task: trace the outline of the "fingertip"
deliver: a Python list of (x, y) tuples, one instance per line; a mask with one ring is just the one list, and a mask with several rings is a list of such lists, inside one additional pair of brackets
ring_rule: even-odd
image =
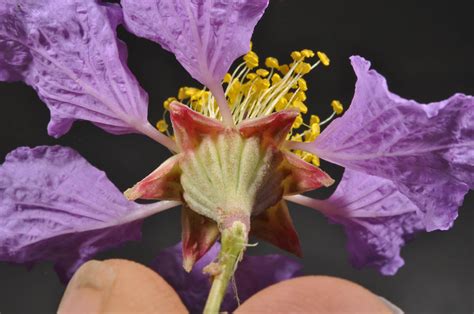
[(58, 313), (94, 313), (117, 312), (160, 312), (187, 313), (187, 310), (176, 293), (166, 281), (155, 272), (148, 268), (132, 261), (115, 259), (103, 261), (90, 261), (81, 266), (70, 281), (59, 306)]
[(305, 276), (284, 281), (269, 287), (257, 293), (242, 304), (235, 313), (250, 313), (257, 312), (261, 313), (290, 312), (333, 313), (393, 313), (379, 297), (363, 287), (350, 281), (338, 278), (323, 276)]

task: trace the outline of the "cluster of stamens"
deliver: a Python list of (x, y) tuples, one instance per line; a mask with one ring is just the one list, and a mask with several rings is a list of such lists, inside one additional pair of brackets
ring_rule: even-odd
[[(252, 48), (243, 58), (244, 62), (238, 65), (234, 71), (225, 75), (223, 82), (227, 101), (231, 109), (233, 120), (237, 124), (247, 119), (258, 118), (286, 109), (297, 109), (299, 113), (286, 139), (294, 141), (311, 142), (320, 134), (320, 127), (330, 121), (334, 116), (342, 113), (343, 107), (339, 101), (333, 100), (331, 104), (333, 111), (332, 115), (323, 121), (316, 115), (312, 115), (306, 123), (302, 117), (308, 112), (306, 92), (308, 88), (306, 80), (302, 77), (319, 65), (329, 66), (330, 61), (326, 54), (319, 51), (315, 54), (312, 50), (306, 49), (291, 52), (292, 63), (282, 65), (275, 57), (267, 57), (264, 62), (266, 68), (259, 68), (259, 58)], [(192, 87), (183, 87), (179, 89), (177, 97), (170, 97), (163, 104), (165, 110), (163, 117), (156, 125), (159, 131), (169, 134), (167, 119), (170, 102), (177, 100), (187, 105), (194, 110), (206, 116), (220, 120), (221, 118), (218, 106), (212, 94), (206, 88), (200, 89)], [(319, 158), (312, 154), (297, 150), (293, 152), (306, 161), (319, 166)], [(305, 61), (317, 56), (318, 60), (312, 64)]]

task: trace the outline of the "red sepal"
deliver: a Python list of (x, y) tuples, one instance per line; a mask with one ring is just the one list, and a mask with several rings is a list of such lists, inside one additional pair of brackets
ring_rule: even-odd
[(185, 205), (183, 205), (182, 210), (181, 223), (182, 221), (182, 237), (183, 259), (183, 268), (188, 272), (190, 272), (195, 262), (199, 260), (213, 245), (219, 236), (219, 230), (216, 222), (206, 217), (195, 212)]
[(267, 209), (259, 215), (252, 217), (250, 234), (267, 241), (276, 246), (297, 256), (302, 257), (302, 252), (298, 235), (295, 230), (285, 201), (283, 200), (276, 205)]
[(197, 147), (205, 136), (215, 136), (225, 131), (225, 126), (220, 121), (205, 116), (195, 111), (184, 105), (177, 102), (172, 102), (170, 105), (170, 112), (175, 138), (176, 136), (177, 144), (181, 151), (191, 150)]
[(286, 169), (291, 172), (291, 173), (284, 182), (284, 195), (289, 195), (298, 194), (319, 188), (323, 186), (327, 187), (331, 185), (335, 182), (330, 176), (319, 168), (307, 162), (290, 152), (284, 152), (284, 157), (286, 160)]
[(247, 138), (255, 136), (261, 138), (263, 147), (267, 147), (268, 143), (276, 147), (280, 147), (286, 139), (287, 136), (295, 119), (299, 112), (292, 110), (284, 110), (261, 118), (256, 119), (246, 120), (237, 127), (239, 131), (244, 138)]
[(181, 171), (179, 166), (179, 162), (183, 155), (179, 154), (169, 158), (155, 170), (150, 174), (124, 193), (129, 200), (135, 200), (139, 198), (144, 199), (150, 199), (173, 200), (181, 201), (182, 197), (182, 188), (180, 182)]

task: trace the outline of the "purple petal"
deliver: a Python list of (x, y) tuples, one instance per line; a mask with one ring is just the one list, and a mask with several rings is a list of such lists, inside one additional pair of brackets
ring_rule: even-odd
[[(182, 266), (182, 244), (180, 243), (172, 247), (164, 250), (162, 250), (153, 263), (152, 267), (175, 289), (188, 309), (192, 313), (202, 313), (211, 285), (208, 275), (202, 273), (203, 268), (214, 260), (218, 255), (220, 248), (220, 244), (216, 243), (195, 265), (193, 269), (190, 273), (185, 272)], [(244, 255), (243, 260), (239, 264), (235, 275), (235, 279), (239, 297), (241, 303), (257, 292), (275, 283), (297, 276), (303, 266), (294, 260), (284, 256), (278, 255), (252, 256)], [(232, 312), (238, 305), (231, 287), (229, 287), (220, 310)]]
[(138, 36), (146, 38), (158, 43), (165, 49), (175, 54), (176, 58), (194, 78), (209, 87), (221, 82), (222, 79), (234, 60), (248, 51), (250, 46), (250, 39), (254, 28), (268, 4), (268, 0), (232, 0), (226, 1), (198, 0), (194, 1), (184, 0), (144, 0), (140, 1), (128, 0), (121, 0), (123, 8), (126, 26), (132, 32)]
[(74, 150), (58, 146), (42, 146), (34, 148), (21, 147), (11, 152), (0, 167), (0, 260), (18, 263), (32, 263), (42, 260), (53, 260), (64, 279), (70, 276), (78, 266), (91, 257), (98, 251), (117, 246), (127, 241), (140, 239), (140, 229), (143, 218), (170, 207), (176, 206), (178, 202), (161, 202), (157, 204), (141, 205), (126, 200), (122, 194), (107, 178), (104, 173), (91, 165)]
[(333, 195), (328, 200), (316, 200), (303, 196), (289, 197), (290, 200), (319, 210), (333, 221), (344, 226), (348, 240), (347, 246), (352, 264), (356, 267), (376, 267), (383, 275), (394, 275), (404, 262), (400, 255), (400, 249), (414, 234), (425, 229), (418, 207), (397, 189), (396, 185), (389, 180), (374, 176), (367, 175), (357, 171), (346, 169), (342, 179)]
[(45, 0), (41, 1), (21, 0), (17, 1), (7, 0), (0, 4), (0, 81), (14, 81), (21, 80), (33, 87), (51, 111), (51, 120), (48, 126), (48, 134), (58, 137), (68, 132), (75, 120), (87, 120), (113, 134), (134, 133), (141, 132), (160, 142), (166, 142), (163, 136), (147, 122), (147, 110), (148, 98), (126, 65), (127, 54), (125, 44), (117, 39), (115, 29), (122, 20), (122, 14), (119, 5), (99, 4), (93, 0)]
[(352, 57), (352, 64), (358, 77), (355, 94), (350, 107), (343, 117), (333, 121), (313, 143), (296, 146), (314, 153), (327, 160), (351, 169), (391, 180), (400, 192), (407, 196), (422, 211), (424, 223), (429, 231), (438, 229), (445, 230), (451, 227), (457, 215), (457, 210), (469, 188), (474, 188), (474, 97), (457, 94), (446, 100), (441, 102), (424, 105), (411, 100), (406, 100), (389, 92), (385, 79), (375, 71), (370, 69), (370, 63), (360, 57)]

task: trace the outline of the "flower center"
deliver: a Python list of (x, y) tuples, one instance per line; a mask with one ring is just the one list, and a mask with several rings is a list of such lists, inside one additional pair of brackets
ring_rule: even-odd
[[(265, 68), (259, 68), (259, 56), (251, 49), (243, 58), (244, 62), (238, 65), (232, 73), (227, 73), (223, 80), (226, 98), (231, 109), (233, 119), (237, 125), (247, 119), (259, 118), (285, 109), (296, 108), (300, 113), (296, 119), (287, 137), (288, 140), (306, 142), (314, 141), (320, 133), (320, 127), (328, 122), (337, 114), (341, 114), (343, 110), (342, 104), (336, 100), (332, 101), (333, 114), (322, 122), (317, 115), (310, 115), (309, 120), (305, 122), (304, 117), (308, 112), (306, 92), (309, 86), (303, 77), (319, 65), (329, 66), (330, 61), (326, 54), (319, 51), (315, 53), (307, 48), (300, 51), (293, 51), (290, 55), (293, 61), (288, 64), (281, 64), (275, 57), (267, 57), (264, 62)], [(201, 114), (218, 120), (222, 119), (215, 99), (207, 88), (200, 89), (192, 87), (181, 87), (178, 92), (177, 98), (173, 97), (168, 98), (163, 104), (165, 110), (163, 118), (157, 124), (157, 128), (162, 132), (170, 134), (168, 130), (169, 125), (166, 121), (169, 105), (173, 101), (178, 100)], [(319, 158), (311, 153), (295, 150), (294, 153), (304, 160), (319, 167)], [(317, 55), (318, 59), (314, 64), (306, 62)]]

